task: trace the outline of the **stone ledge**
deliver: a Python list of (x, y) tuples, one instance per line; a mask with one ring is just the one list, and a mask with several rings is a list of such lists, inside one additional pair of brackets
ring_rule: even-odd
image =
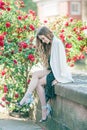
[(59, 84), (55, 86), (55, 93), (60, 96), (69, 100), (71, 100), (82, 105), (87, 106), (87, 75), (85, 74), (74, 74), (73, 76), (74, 82), (72, 83), (65, 83), (67, 84), (57, 83)]
[[(55, 90), (56, 94), (57, 94), (56, 99), (50, 101), (50, 103), (52, 107), (53, 113), (52, 118), (48, 119), (46, 123), (40, 124), (46, 130), (54, 130), (55, 127), (55, 130), (87, 130), (87, 74), (73, 74), (74, 82), (75, 83), (69, 83), (65, 84), (59, 83), (55, 86)], [(36, 115), (37, 122), (40, 119), (41, 115), (41, 109), (40, 102), (38, 102), (37, 110)]]

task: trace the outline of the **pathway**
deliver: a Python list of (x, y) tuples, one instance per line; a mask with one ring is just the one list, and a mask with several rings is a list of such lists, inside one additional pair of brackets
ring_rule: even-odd
[(34, 122), (28, 119), (25, 119), (21, 118), (23, 119), (17, 118), (16, 118), (9, 116), (5, 115), (2, 113), (0, 113), (0, 130), (45, 130), (42, 128)]

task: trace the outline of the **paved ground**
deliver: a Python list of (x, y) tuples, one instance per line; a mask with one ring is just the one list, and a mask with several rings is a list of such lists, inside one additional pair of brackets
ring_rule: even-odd
[(35, 122), (28, 119), (25, 119), (21, 118), (23, 119), (17, 118), (16, 118), (2, 114), (1, 112), (0, 114), (0, 130), (44, 130), (44, 129), (37, 125)]

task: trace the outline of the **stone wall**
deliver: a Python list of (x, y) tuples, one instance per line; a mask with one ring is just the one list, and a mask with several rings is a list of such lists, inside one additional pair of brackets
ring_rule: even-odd
[[(57, 95), (56, 99), (55, 99), (50, 102), (53, 110), (53, 114), (51, 118), (50, 116), (47, 121), (45, 123), (39, 124), (42, 125), (45, 129), (46, 130), (87, 130), (87, 74), (75, 74), (73, 75), (74, 81), (74, 83), (69, 83), (65, 84), (57, 83), (59, 84), (55, 86), (55, 91)], [(37, 123), (40, 118), (41, 114), (40, 103), (38, 103), (38, 108), (36, 113)]]

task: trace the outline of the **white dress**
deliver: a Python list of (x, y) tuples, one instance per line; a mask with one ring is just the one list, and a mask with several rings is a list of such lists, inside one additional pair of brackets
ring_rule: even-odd
[(50, 65), (55, 78), (58, 82), (64, 83), (73, 82), (72, 74), (71, 73), (68, 65), (67, 64), (66, 59), (66, 55), (64, 46), (61, 40), (54, 36), (53, 38), (51, 50)]

